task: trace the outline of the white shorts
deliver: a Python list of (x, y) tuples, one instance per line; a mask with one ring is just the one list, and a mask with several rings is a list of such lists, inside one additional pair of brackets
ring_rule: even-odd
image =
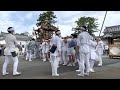
[(75, 55), (75, 51), (74, 48), (68, 48), (68, 50), (67, 54), (70, 55)]

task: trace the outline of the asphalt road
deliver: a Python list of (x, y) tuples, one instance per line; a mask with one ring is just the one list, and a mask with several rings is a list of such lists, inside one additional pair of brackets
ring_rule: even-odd
[[(51, 69), (50, 62), (44, 62), (39, 59), (36, 59), (31, 62), (25, 60), (21, 58), (19, 58), (19, 64), (18, 71), (22, 72), (23, 73), (19, 76), (13, 76), (12, 73), (12, 61), (11, 63), (8, 67), (7, 71), (9, 72), (9, 75), (3, 76), (1, 75), (2, 73), (0, 72), (0, 79), (119, 79), (120, 77), (120, 59), (110, 59), (107, 57), (103, 57), (103, 66), (101, 67), (97, 67), (97, 62), (95, 65), (95, 71), (97, 72), (93, 73), (90, 73), (90, 76), (81, 77), (77, 76), (78, 73), (74, 70), (78, 69), (78, 67), (77, 63), (75, 67), (71, 67), (60, 65), (59, 70), (58, 68), (58, 73), (61, 75), (58, 77), (52, 77), (51, 74)], [(0, 71), (3, 71), (1, 69), (4, 61), (4, 57), (0, 57)]]

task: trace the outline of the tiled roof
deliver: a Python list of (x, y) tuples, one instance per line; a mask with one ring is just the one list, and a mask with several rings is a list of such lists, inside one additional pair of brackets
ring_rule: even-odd
[(107, 33), (103, 36), (106, 37), (111, 37), (115, 38), (116, 37), (120, 37), (120, 34), (118, 33), (114, 34), (110, 33)]
[(113, 37), (113, 34), (105, 34), (104, 37)]
[(117, 25), (115, 26), (106, 27), (104, 30), (104, 33), (111, 33), (120, 32), (120, 25)]

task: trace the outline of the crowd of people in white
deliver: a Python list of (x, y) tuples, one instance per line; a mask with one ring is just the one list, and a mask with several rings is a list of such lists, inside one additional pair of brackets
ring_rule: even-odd
[[(98, 65), (98, 66), (102, 66), (102, 61), (103, 47), (103, 43), (101, 39), (99, 38), (92, 37), (87, 31), (87, 27), (83, 26), (81, 28), (82, 32), (79, 35), (73, 34), (72, 33), (70, 37), (67, 37), (61, 38), (61, 33), (59, 30), (55, 32), (55, 36), (52, 37), (52, 39), (46, 40), (45, 40), (41, 43), (36, 41), (35, 39), (31, 39), (26, 45), (24, 50), (22, 50), (21, 46), (18, 44), (16, 39), (14, 35), (14, 31), (15, 31), (13, 27), (9, 27), (8, 30), (9, 34), (7, 35), (5, 40), (6, 44), (6, 47), (4, 51), (5, 58), (5, 62), (4, 62), (2, 71), (2, 75), (5, 75), (9, 73), (5, 71), (10, 60), (11, 58), (14, 62), (13, 67), (13, 75), (19, 75), (22, 73), (18, 72), (17, 73), (18, 61), (18, 56), (26, 57), (24, 58), (29, 61), (33, 61), (35, 59), (33, 58), (38, 58), (38, 57), (45, 62), (45, 61), (49, 61), (51, 64), (52, 72), (52, 76), (59, 76), (57, 69), (58, 69), (60, 63), (61, 64), (66, 65), (66, 67), (69, 66), (73, 66), (78, 65), (75, 63), (78, 63), (79, 67), (79, 69), (75, 71), (77, 72), (81, 72), (77, 75), (80, 76), (82, 76), (87, 75), (88, 77), (90, 72), (95, 72), (94, 68), (94, 64), (97, 60), (99, 62)], [(17, 46), (18, 50), (16, 48)], [(18, 55), (16, 54), (19, 53)], [(23, 51), (25, 52), (22, 52)]]

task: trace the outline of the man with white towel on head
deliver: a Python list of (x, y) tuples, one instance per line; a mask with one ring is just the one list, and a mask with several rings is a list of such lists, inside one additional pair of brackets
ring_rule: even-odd
[[(89, 43), (91, 39), (91, 37), (89, 33), (87, 31), (87, 27), (86, 26), (82, 26), (80, 29), (83, 31), (78, 35), (78, 40), (79, 44), (78, 44), (80, 48), (79, 47), (80, 57), (80, 69), (81, 73), (79, 74), (78, 75), (78, 76), (82, 76), (86, 75), (89, 76), (90, 63), (89, 62), (89, 51), (90, 53)], [(86, 73), (84, 73), (85, 67), (84, 63), (85, 65), (86, 63)]]
[(61, 41), (60, 36), (61, 38), (61, 34), (60, 30), (59, 30), (55, 32), (56, 35), (52, 38), (51, 43), (52, 45), (50, 50), (51, 58), (51, 62), (52, 72), (52, 76), (59, 76), (58, 72), (57, 71), (59, 63), (59, 58), (61, 55)]
[(20, 75), (21, 73), (17, 71), (18, 65), (18, 61), (19, 63), (18, 57), (16, 51), (16, 46), (20, 49), (22, 49), (22, 47), (18, 44), (15, 36), (14, 37), (15, 29), (12, 27), (10, 27), (7, 29), (8, 33), (8, 34), (5, 39), (6, 45), (6, 47), (4, 51), (5, 58), (5, 62), (4, 62), (2, 70), (2, 74), (3, 76), (8, 74), (7, 70), (6, 72), (7, 67), (11, 60), (13, 60), (13, 64), (14, 62), (13, 67), (13, 75)]

